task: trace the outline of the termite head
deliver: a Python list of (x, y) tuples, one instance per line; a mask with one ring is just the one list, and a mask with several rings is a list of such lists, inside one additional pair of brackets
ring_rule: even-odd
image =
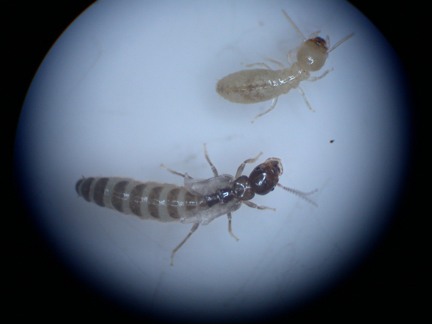
[(255, 193), (261, 195), (265, 195), (274, 190), (278, 183), (279, 179), (283, 172), (283, 167), (280, 159), (276, 158), (269, 158), (263, 163), (257, 166), (250, 174), (249, 179), (250, 185)]
[(320, 70), (324, 65), (328, 56), (328, 51), (327, 42), (323, 38), (319, 37), (315, 37), (304, 42), (297, 52), (297, 58), (299, 65), (307, 71), (311, 72)]

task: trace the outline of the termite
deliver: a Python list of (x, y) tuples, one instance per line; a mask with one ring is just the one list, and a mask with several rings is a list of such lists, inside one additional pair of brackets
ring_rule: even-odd
[[(269, 109), (255, 117), (252, 123), (258, 118), (271, 111), (276, 105), (279, 95), (286, 94), (292, 89), (297, 89), (302, 96), (308, 108), (312, 111), (314, 111), (308, 101), (304, 92), (299, 85), (301, 81), (316, 81), (327, 75), (332, 70), (327, 70), (321, 75), (317, 77), (311, 77), (310, 72), (318, 71), (324, 66), (329, 53), (354, 35), (354, 32), (348, 35), (335, 44), (332, 48), (328, 49), (330, 45), (329, 36), (326, 36), (326, 40), (317, 36), (321, 31), (314, 32), (307, 40), (303, 35), (291, 19), (283, 9), (282, 12), (301, 38), (303, 42), (299, 48), (289, 51), (287, 58), (290, 68), (285, 68), (283, 64), (271, 59), (267, 59), (283, 68), (280, 70), (272, 70), (266, 63), (257, 63), (246, 65), (246, 67), (261, 66), (266, 69), (256, 69), (242, 70), (231, 74), (219, 80), (216, 86), (216, 90), (223, 98), (236, 103), (249, 104), (267, 101), (272, 99), (272, 103)], [(292, 62), (291, 53), (297, 49), (297, 62)]]
[(214, 177), (207, 179), (194, 179), (187, 174), (183, 174), (172, 170), (161, 164), (168, 171), (184, 178), (184, 186), (154, 182), (147, 182), (143, 183), (129, 178), (117, 177), (92, 177), (79, 179), (76, 185), (76, 192), (87, 201), (95, 203), (100, 206), (114, 209), (125, 214), (135, 215), (143, 219), (155, 220), (161, 222), (171, 222), (178, 221), (184, 224), (193, 223), (191, 230), (172, 252), (171, 257), (171, 265), (173, 265), (174, 255), (196, 230), (200, 224), (207, 225), (217, 217), (227, 214), (229, 234), (238, 241), (239, 240), (232, 232), (231, 223), (232, 213), (240, 208), (242, 204), (261, 210), (267, 209), (276, 210), (272, 207), (259, 206), (250, 201), (256, 194), (265, 195), (272, 191), (277, 186), (302, 198), (314, 205), (317, 204), (307, 196), (316, 191), (307, 193), (294, 189), (286, 187), (278, 183), (283, 171), (281, 160), (277, 158), (269, 158), (263, 163), (255, 167), (249, 176), (241, 175), (247, 163), (254, 163), (263, 153), (259, 153), (257, 157), (245, 160), (238, 168), (234, 177), (228, 174), (218, 175), (217, 169), (211, 162), (204, 143), (204, 155), (213, 172)]

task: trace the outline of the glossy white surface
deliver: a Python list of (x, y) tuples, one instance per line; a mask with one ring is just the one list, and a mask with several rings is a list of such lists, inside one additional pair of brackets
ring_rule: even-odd
[[(40, 215), (40, 220), (64, 257), (82, 276), (123, 303), (160, 318), (177, 319), (187, 315), (189, 320), (203, 318), (238, 320), (270, 314), (293, 307), (336, 283), (338, 278), (363, 257), (385, 226), (403, 173), (406, 127), (404, 123), (404, 88), (393, 53), (383, 38), (365, 18), (345, 1), (220, 1), (98, 2), (76, 19), (55, 44), (40, 67), (26, 99), (20, 123), (17, 149), (24, 162), (29, 186)], [(320, 206), (316, 207), (278, 188), (266, 196), (254, 198), (255, 203), (276, 208), (276, 212), (255, 210), (244, 206), (233, 214), (233, 233), (241, 239), (237, 243), (228, 233), (226, 216), (220, 217), (207, 226), (201, 226), (177, 253), (174, 267), (169, 266), (171, 250), (189, 233), (191, 225), (145, 222), (87, 202), (76, 196), (75, 183), (82, 176), (123, 176), (141, 180), (181, 184), (183, 180), (158, 166), (162, 163), (175, 170), (200, 179), (213, 176), (203, 154), (203, 142), (219, 172), (234, 174), (240, 163), (262, 151), (261, 163), (268, 157), (279, 157), (285, 166), (281, 184), (305, 191), (320, 189), (314, 197)], [(329, 36), (332, 45), (353, 31), (354, 36), (331, 53), (323, 70), (334, 68), (322, 81), (301, 83), (315, 114), (308, 110), (300, 94), (294, 90), (280, 98), (275, 109), (252, 124), (253, 117), (269, 107), (270, 102), (252, 105), (235, 104), (220, 98), (215, 90), (216, 80), (245, 67), (239, 64), (261, 62), (266, 55), (285, 64), (288, 51), (300, 45), (301, 40), (283, 15), (281, 8), (289, 14), (303, 34), (307, 36), (318, 30)], [(246, 166), (245, 175), (251, 172), (253, 166)]]

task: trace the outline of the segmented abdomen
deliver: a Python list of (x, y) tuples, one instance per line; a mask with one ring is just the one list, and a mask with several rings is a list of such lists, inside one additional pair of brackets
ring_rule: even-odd
[(79, 195), (89, 202), (93, 202), (100, 206), (110, 208), (126, 214), (132, 214), (144, 219), (150, 219), (164, 222), (179, 221), (182, 216), (185, 217), (186, 213), (208, 208), (205, 200), (203, 196), (197, 196), (190, 193), (184, 188), (171, 184), (163, 184), (155, 182), (150, 182), (142, 183), (129, 178), (115, 177), (92, 177), (80, 179), (76, 185), (76, 190)]
[(248, 70), (244, 70), (233, 73), (219, 80), (216, 86), (216, 90), (223, 98), (232, 102), (246, 104), (257, 103), (267, 101), (279, 96), (280, 95), (288, 92), (290, 88), (286, 91), (282, 88), (287, 87), (287, 84), (281, 82), (278, 71), (263, 69), (252, 69)]

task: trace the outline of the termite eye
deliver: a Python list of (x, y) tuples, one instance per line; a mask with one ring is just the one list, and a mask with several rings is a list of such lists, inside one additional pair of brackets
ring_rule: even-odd
[(316, 37), (314, 40), (316, 45), (322, 47), (320, 46), (324, 46), (325, 48), (326, 44), (326, 41), (320, 37)]

